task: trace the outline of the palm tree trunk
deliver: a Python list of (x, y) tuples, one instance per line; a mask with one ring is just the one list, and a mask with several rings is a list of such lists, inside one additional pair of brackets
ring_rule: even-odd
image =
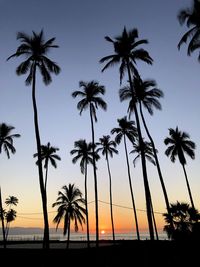
[(114, 226), (113, 211), (112, 196), (112, 182), (110, 169), (108, 157), (108, 155), (106, 152), (106, 159), (108, 171), (109, 177), (109, 183), (110, 199), (110, 206), (111, 222), (112, 228), (113, 242), (115, 242), (115, 235)]
[(91, 104), (90, 106), (90, 117), (91, 121), (92, 137), (92, 144), (93, 164), (94, 180), (95, 199), (95, 204), (96, 220), (96, 247), (100, 246), (99, 245), (99, 233), (98, 210), (98, 198), (97, 181), (96, 167), (95, 152), (95, 146), (94, 133), (94, 129), (92, 113)]
[(141, 116), (145, 130), (150, 141), (151, 142), (154, 155), (155, 160), (158, 173), (162, 189), (165, 201), (166, 207), (170, 220), (170, 224), (174, 229), (173, 222), (170, 211), (170, 206), (167, 193), (164, 182), (160, 166), (156, 150), (154, 142), (152, 136), (151, 136), (147, 126), (146, 123), (143, 113), (142, 108), (141, 101), (139, 102), (140, 112)]
[(125, 150), (127, 165), (128, 174), (129, 182), (130, 190), (131, 194), (132, 202), (134, 213), (136, 226), (137, 238), (139, 241), (140, 239), (140, 237), (138, 224), (137, 215), (135, 203), (134, 198), (132, 186), (130, 171), (130, 169), (128, 157), (127, 147), (126, 142), (126, 138), (124, 134), (124, 142)]
[(49, 226), (48, 221), (47, 202), (46, 193), (44, 185), (43, 174), (42, 166), (41, 151), (41, 146), (38, 121), (38, 116), (36, 100), (35, 92), (36, 86), (36, 65), (34, 65), (33, 73), (32, 92), (32, 97), (34, 116), (35, 134), (37, 147), (38, 161), (38, 168), (39, 178), (40, 190), (42, 199), (42, 203), (44, 222), (44, 231), (43, 244), (43, 248), (49, 249)]
[(0, 212), (2, 227), (3, 241), (3, 247), (6, 248), (6, 239), (5, 228), (4, 221), (3, 208), (2, 203), (1, 190), (1, 186), (0, 189)]
[[(137, 130), (138, 132), (139, 144), (141, 148), (141, 159), (143, 175), (144, 184), (145, 192), (146, 203), (147, 213), (147, 217), (149, 229), (150, 239), (153, 240), (154, 240), (154, 233), (152, 217), (151, 208), (151, 202), (149, 185), (147, 175), (146, 163), (145, 159), (145, 155), (143, 146), (143, 142), (140, 125), (138, 113), (135, 102), (134, 105), (134, 107), (133, 105), (135, 115)], [(132, 81), (130, 68), (129, 64), (129, 60), (127, 58), (127, 65), (128, 75), (130, 87), (133, 93), (133, 86)]]
[(184, 172), (186, 180), (187, 187), (189, 194), (191, 205), (193, 209), (195, 209), (194, 202), (193, 200), (191, 191), (188, 179), (187, 174), (185, 169), (185, 165), (183, 163), (182, 165)]
[(86, 213), (86, 217), (87, 233), (87, 244), (88, 248), (90, 247), (90, 243), (89, 228), (89, 222), (88, 209), (88, 205), (87, 190), (87, 162), (85, 162), (85, 197)]
[(8, 238), (9, 229), (10, 227), (10, 223), (7, 223), (6, 226), (6, 232), (5, 230), (6, 234), (6, 242)]
[(70, 216), (69, 218), (68, 227), (68, 231), (67, 244), (67, 250), (69, 247), (70, 233)]
[(157, 228), (155, 217), (153, 206), (152, 200), (151, 198), (151, 203), (152, 215), (154, 227), (155, 231), (156, 239), (159, 240)]
[(44, 186), (45, 188), (45, 192), (47, 192), (46, 188), (47, 190), (47, 183), (48, 169), (48, 159), (47, 161), (46, 169), (45, 178), (45, 182)]

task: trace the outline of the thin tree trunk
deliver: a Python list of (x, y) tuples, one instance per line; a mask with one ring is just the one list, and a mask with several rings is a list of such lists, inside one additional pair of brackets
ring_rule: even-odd
[(154, 142), (152, 137), (151, 136), (145, 121), (143, 113), (142, 108), (141, 102), (139, 102), (140, 112), (144, 127), (148, 137), (152, 145), (152, 147), (156, 164), (157, 169), (161, 185), (165, 201), (166, 207), (170, 220), (170, 224), (174, 229), (173, 222), (170, 211), (170, 206), (167, 193), (164, 182), (160, 166), (156, 150)]
[(156, 239), (159, 240), (157, 228), (155, 217), (153, 206), (152, 200), (151, 198), (151, 203), (152, 215), (154, 227), (155, 231)]
[[(45, 183), (44, 188), (45, 186), (45, 192), (48, 192), (47, 191), (47, 183), (48, 169), (48, 159), (47, 161), (46, 169), (45, 178)], [(48, 193), (46, 193), (46, 194), (47, 194)]]
[(67, 250), (69, 248), (70, 234), (70, 216), (69, 218), (68, 227), (68, 231), (67, 244)]
[(6, 239), (5, 228), (4, 219), (3, 210), (2, 201), (1, 190), (1, 186), (0, 189), (0, 211), (1, 219), (2, 227), (3, 241), (3, 245), (5, 249), (6, 247)]
[[(147, 216), (148, 223), (149, 229), (150, 239), (153, 240), (154, 240), (154, 233), (152, 217), (151, 208), (151, 202), (149, 185), (147, 175), (146, 165), (144, 149), (143, 142), (140, 125), (138, 113), (135, 102), (134, 105), (134, 107), (133, 105), (135, 115), (137, 130), (138, 132), (139, 144), (141, 148), (141, 159), (143, 175), (144, 185), (146, 202)], [(130, 87), (133, 93), (133, 87), (130, 69), (129, 65), (129, 61), (127, 58), (127, 65), (128, 75)]]
[(39, 181), (41, 194), (42, 200), (43, 215), (44, 221), (44, 231), (43, 244), (43, 248), (49, 249), (49, 226), (48, 221), (47, 202), (46, 193), (44, 185), (43, 174), (42, 166), (41, 151), (41, 146), (38, 121), (38, 116), (36, 100), (35, 92), (36, 86), (36, 65), (34, 65), (33, 73), (32, 92), (33, 109), (34, 113), (34, 117), (35, 133), (37, 147), (38, 161), (38, 165)]
[(96, 168), (95, 151), (95, 147), (94, 132), (94, 128), (92, 115), (91, 104), (90, 105), (90, 117), (91, 121), (92, 137), (92, 144), (93, 164), (94, 179), (94, 183), (95, 199), (95, 204), (96, 220), (96, 247), (100, 246), (99, 245), (99, 233), (98, 210), (98, 197), (97, 180)]
[(186, 180), (187, 187), (189, 194), (191, 205), (193, 209), (195, 209), (194, 202), (192, 196), (192, 195), (189, 183), (187, 176), (186, 169), (185, 171), (185, 166), (183, 163), (182, 165), (184, 172)]
[(139, 241), (140, 239), (140, 237), (138, 224), (137, 215), (136, 208), (135, 204), (133, 191), (132, 186), (130, 171), (130, 169), (128, 157), (127, 147), (126, 142), (126, 138), (124, 134), (124, 141), (125, 151), (127, 164), (127, 168), (129, 181), (130, 190), (131, 194), (132, 202), (134, 213), (136, 226), (137, 238)]
[(9, 229), (10, 227), (10, 223), (7, 223), (6, 226), (6, 232), (5, 230), (6, 234), (6, 242), (8, 238)]
[(112, 228), (113, 242), (115, 242), (115, 235), (114, 226), (113, 211), (112, 196), (112, 182), (110, 169), (108, 157), (108, 155), (106, 152), (106, 159), (108, 171), (109, 177), (109, 183), (110, 199), (110, 206), (111, 222)]
[(90, 247), (90, 243), (89, 228), (89, 222), (88, 209), (88, 205), (87, 190), (87, 160), (85, 163), (85, 201), (86, 205), (85, 203), (86, 207), (86, 217), (87, 233), (87, 244), (88, 248)]

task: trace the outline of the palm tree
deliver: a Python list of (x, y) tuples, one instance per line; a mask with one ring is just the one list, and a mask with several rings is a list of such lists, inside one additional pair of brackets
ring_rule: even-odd
[(57, 229), (62, 219), (64, 220), (64, 222), (63, 235), (64, 235), (68, 234), (67, 241), (67, 249), (69, 246), (71, 221), (75, 221), (74, 222), (75, 231), (77, 232), (79, 228), (78, 227), (79, 223), (82, 227), (82, 224), (86, 222), (84, 216), (86, 212), (85, 208), (82, 207), (82, 205), (85, 205), (85, 201), (82, 197), (82, 194), (80, 190), (73, 184), (69, 184), (68, 186), (63, 186), (62, 189), (64, 191), (59, 191), (58, 193), (58, 197), (55, 203), (52, 204), (52, 207), (58, 207), (57, 212), (57, 214), (54, 219), (53, 222), (57, 224), (55, 229)]
[[(145, 158), (154, 165), (156, 165), (154, 158), (154, 152), (153, 154), (152, 144), (150, 142), (144, 141), (143, 142), (144, 150), (145, 154)], [(133, 162), (134, 168), (136, 163), (137, 159), (141, 157), (141, 149), (138, 138), (136, 138), (136, 140), (133, 144), (133, 151), (132, 149), (130, 153), (135, 153), (138, 155), (134, 158)], [(153, 221), (156, 235), (157, 240), (159, 239), (158, 236), (157, 228), (154, 213), (152, 199), (151, 200), (151, 205)]]
[[(133, 93), (133, 87), (131, 73), (132, 71), (135, 75), (139, 75), (136, 66), (136, 61), (141, 60), (151, 65), (153, 61), (147, 51), (141, 48), (138, 48), (140, 45), (149, 43), (148, 41), (143, 39), (144, 40), (135, 41), (138, 37), (138, 33), (137, 29), (133, 29), (128, 32), (125, 27), (121, 35), (116, 37), (114, 41), (110, 37), (106, 36), (105, 39), (113, 44), (115, 54), (110, 55), (102, 58), (99, 63), (107, 62), (102, 71), (103, 71), (109, 67), (113, 66), (120, 63), (120, 69), (119, 67), (120, 77), (120, 83), (123, 78), (126, 70), (128, 73), (128, 80)], [(144, 185), (147, 210), (147, 215), (150, 237), (152, 241), (154, 239), (153, 222), (152, 222), (150, 198), (150, 191), (147, 177), (147, 173), (144, 152), (142, 147), (141, 156), (143, 175)], [(137, 108), (135, 104), (133, 104), (134, 111), (139, 140), (140, 144), (143, 142), (142, 137), (139, 118)]]
[(17, 206), (18, 202), (18, 198), (14, 196), (8, 196), (10, 197), (6, 198), (5, 203), (8, 207), (9, 206), (10, 209), (12, 205)]
[(186, 163), (185, 153), (192, 159), (196, 158), (195, 157), (194, 149), (196, 147), (194, 142), (188, 139), (190, 138), (190, 137), (188, 133), (179, 131), (178, 127), (177, 126), (175, 130), (171, 128), (169, 129), (169, 133), (170, 137), (165, 138), (164, 141), (165, 145), (169, 145), (165, 152), (166, 156), (170, 156), (171, 161), (174, 163), (177, 157), (178, 157), (180, 164), (182, 165), (186, 181), (188, 191), (192, 208), (195, 209), (194, 203), (189, 183), (185, 167)]
[[(166, 224), (164, 227), (164, 231), (168, 234), (168, 238), (177, 240), (184, 239), (188, 240), (188, 238), (192, 238), (196, 239), (197, 238), (195, 230), (195, 226), (197, 226), (199, 219), (200, 221), (200, 216), (199, 212), (191, 207), (190, 207), (188, 203), (180, 202), (177, 201), (176, 203), (172, 203), (170, 206), (170, 212), (172, 219), (173, 217), (173, 223), (174, 227), (173, 229), (171, 228), (169, 215), (170, 214), (166, 213), (163, 214)], [(199, 236), (199, 231), (198, 234)]]
[(142, 80), (139, 75), (135, 76), (134, 75), (133, 83), (134, 89), (133, 93), (130, 87), (131, 86), (126, 86), (120, 89), (119, 92), (120, 99), (121, 101), (128, 100), (130, 101), (128, 110), (130, 114), (133, 110), (133, 102), (134, 102), (139, 105), (140, 114), (142, 119), (143, 124), (148, 137), (151, 143), (152, 148), (157, 169), (165, 201), (167, 211), (169, 212), (170, 206), (168, 197), (160, 165), (154, 141), (147, 126), (143, 111), (142, 106), (146, 109), (150, 115), (153, 115), (153, 108), (155, 108), (159, 110), (161, 110), (161, 105), (158, 99), (164, 96), (163, 92), (159, 89), (157, 87), (157, 83), (153, 80)]
[(8, 212), (7, 211), (5, 215), (6, 223), (6, 240), (7, 240), (10, 227), (10, 223), (15, 220), (17, 216), (17, 212), (13, 209), (11, 207)]
[[(49, 161), (53, 167), (56, 168), (57, 168), (57, 165), (56, 160), (61, 160), (60, 156), (54, 153), (59, 150), (59, 148), (51, 146), (50, 142), (48, 142), (47, 145), (41, 145), (41, 158), (43, 162), (44, 160), (44, 168), (46, 169), (45, 180), (44, 186), (46, 192), (47, 183), (47, 179), (48, 173)], [(38, 158), (38, 153), (36, 153), (32, 156)], [(37, 159), (36, 164), (38, 164), (38, 160)]]
[(3, 208), (2, 201), (1, 190), (1, 186), (0, 189), (0, 218), (2, 225), (3, 242), (4, 249), (5, 247), (6, 249), (6, 234), (4, 220), (5, 214), (5, 210)]
[(2, 149), (4, 150), (9, 160), (10, 156), (10, 151), (13, 155), (16, 151), (16, 150), (14, 146), (13, 145), (13, 138), (17, 138), (20, 137), (20, 134), (11, 134), (11, 132), (16, 128), (5, 123), (1, 123), (0, 126), (0, 153), (2, 153)]
[[(85, 174), (85, 184), (84, 182), (85, 188), (85, 195), (86, 213), (86, 219), (87, 231), (87, 235), (88, 247), (90, 246), (89, 241), (90, 243), (89, 230), (89, 226), (88, 207), (88, 203), (87, 184), (87, 168), (88, 164), (93, 164), (93, 160), (92, 143), (87, 143), (85, 139), (81, 139), (79, 140), (74, 142), (74, 149), (69, 153), (72, 155), (76, 155), (72, 160), (72, 161), (74, 164), (78, 162), (76, 161), (80, 161), (80, 165), (81, 173)], [(100, 157), (98, 156), (96, 152), (95, 155), (96, 160)]]
[[(193, 4), (191, 9), (183, 9), (179, 11), (178, 15), (178, 19), (181, 25), (183, 25), (185, 22), (189, 29), (182, 37), (179, 43), (178, 44), (178, 49), (180, 49), (181, 45), (189, 40), (189, 42), (187, 52), (188, 55), (191, 55), (191, 53), (200, 48), (200, 40), (199, 42), (200, 34), (200, 1), (198, 0), (193, 0)], [(198, 60), (199, 62), (200, 60), (200, 55), (199, 53)]]
[(76, 99), (77, 96), (81, 98), (77, 105), (78, 110), (80, 110), (80, 115), (82, 114), (83, 110), (85, 110), (89, 107), (91, 124), (92, 138), (92, 142), (93, 162), (94, 182), (95, 200), (96, 222), (96, 246), (98, 247), (99, 238), (98, 207), (98, 198), (97, 177), (96, 170), (95, 149), (95, 139), (94, 128), (94, 124), (93, 120), (97, 123), (96, 110), (99, 107), (106, 111), (107, 106), (106, 102), (98, 95), (104, 95), (105, 93), (105, 87), (101, 85), (97, 82), (93, 80), (94, 81), (86, 82), (80, 81), (79, 83), (79, 87), (83, 89), (83, 91), (75, 91), (72, 93), (72, 97)]
[(42, 165), (41, 150), (41, 145), (39, 129), (38, 118), (38, 113), (36, 99), (36, 73), (38, 69), (42, 76), (44, 84), (48, 85), (52, 80), (50, 73), (59, 74), (60, 70), (60, 67), (46, 56), (51, 48), (57, 48), (58, 46), (54, 44), (55, 38), (52, 38), (46, 41), (44, 40), (44, 36), (43, 31), (37, 33), (33, 31), (31, 37), (27, 34), (22, 32), (18, 32), (17, 38), (21, 43), (14, 54), (10, 56), (7, 60), (13, 58), (17, 58), (21, 56), (25, 56), (27, 58), (17, 67), (16, 71), (17, 75), (21, 75), (29, 73), (25, 81), (26, 85), (32, 85), (32, 99), (34, 116), (34, 120), (36, 143), (37, 147), (38, 159), (38, 166), (39, 180), (42, 202), (44, 222), (44, 231), (43, 248), (49, 248), (49, 228), (47, 206), (47, 202), (46, 193), (44, 185)]
[(131, 178), (129, 161), (127, 147), (127, 139), (126, 141), (127, 137), (132, 144), (133, 144), (137, 135), (137, 130), (134, 125), (134, 121), (128, 121), (126, 116), (122, 118), (117, 120), (119, 125), (119, 127), (114, 128), (111, 130), (111, 134), (116, 134), (115, 138), (115, 142), (118, 144), (120, 144), (123, 138), (124, 145), (126, 158), (127, 168), (128, 174), (129, 184), (131, 195), (132, 202), (134, 214), (135, 219), (137, 236), (138, 240), (140, 239), (139, 229), (138, 224), (137, 214), (136, 209), (134, 197), (132, 186)]
[(97, 153), (101, 151), (102, 153), (102, 155), (104, 155), (106, 159), (108, 172), (109, 178), (109, 183), (110, 201), (110, 205), (111, 221), (112, 229), (113, 241), (115, 241), (115, 235), (114, 224), (112, 202), (112, 184), (111, 173), (110, 169), (109, 158), (108, 156), (113, 157), (113, 153), (118, 154), (118, 152), (116, 148), (117, 145), (115, 141), (110, 140), (110, 136), (108, 135), (106, 136), (101, 137), (103, 138), (99, 138), (99, 141), (101, 142), (97, 142), (96, 145), (100, 147), (98, 148), (97, 149)]

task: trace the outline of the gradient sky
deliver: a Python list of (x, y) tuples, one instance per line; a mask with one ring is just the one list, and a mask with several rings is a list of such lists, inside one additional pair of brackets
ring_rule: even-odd
[[(156, 80), (158, 87), (163, 91), (165, 96), (161, 99), (162, 111), (155, 111), (154, 117), (145, 113), (149, 128), (159, 151), (159, 158), (170, 202), (181, 201), (189, 201), (184, 175), (181, 166), (178, 161), (174, 164), (164, 155), (165, 147), (163, 140), (168, 134), (168, 128), (173, 128), (177, 126), (182, 130), (188, 132), (191, 138), (197, 145), (195, 161), (187, 159), (188, 164), (186, 167), (196, 207), (200, 209), (200, 182), (199, 171), (200, 159), (199, 150), (200, 140), (199, 136), (200, 92), (199, 88), (200, 80), (200, 66), (197, 60), (197, 53), (188, 58), (185, 45), (178, 52), (177, 45), (181, 37), (187, 28), (179, 25), (177, 18), (178, 11), (182, 8), (190, 6), (191, 0), (125, 0), (121, 1), (109, 0), (60, 0), (56, 1), (52, 0), (0, 0), (0, 26), (1, 38), (0, 71), (1, 80), (0, 91), (0, 122), (5, 122), (16, 127), (15, 133), (21, 133), (21, 138), (14, 141), (17, 153), (8, 160), (5, 154), (1, 154), (0, 164), (1, 168), (0, 181), (3, 199), (10, 195), (16, 195), (19, 199), (18, 210), (18, 217), (13, 226), (42, 226), (41, 201), (37, 169), (32, 155), (36, 152), (31, 95), (31, 87), (24, 86), (25, 76), (16, 77), (15, 70), (21, 60), (15, 59), (7, 62), (6, 58), (15, 52), (19, 44), (16, 38), (16, 32), (21, 31), (31, 34), (32, 29), (37, 32), (43, 29), (47, 40), (56, 36), (56, 42), (60, 47), (51, 51), (49, 57), (60, 65), (62, 72), (57, 76), (52, 76), (53, 81), (49, 86), (45, 86), (38, 77), (37, 84), (37, 95), (41, 141), (45, 145), (49, 140), (52, 145), (60, 148), (59, 154), (62, 159), (56, 170), (50, 168), (49, 173), (48, 188), (49, 218), (50, 224), (53, 228), (52, 219), (55, 214), (51, 206), (56, 199), (58, 190), (65, 184), (74, 183), (84, 192), (84, 177), (80, 172), (79, 165), (72, 165), (70, 152), (75, 142), (81, 138), (91, 141), (89, 113), (85, 112), (80, 116), (76, 107), (78, 99), (73, 99), (70, 94), (79, 88), (79, 80), (87, 81), (96, 80), (107, 88), (104, 99), (108, 105), (107, 112), (97, 110), (98, 122), (95, 126), (96, 140), (103, 135), (110, 134), (110, 130), (117, 125), (117, 119), (126, 115), (127, 103), (120, 103), (118, 93), (120, 87), (118, 66), (101, 73), (102, 65), (99, 64), (99, 59), (113, 53), (112, 45), (105, 40), (104, 36), (114, 37), (122, 32), (124, 25), (128, 29), (137, 28), (139, 32), (139, 39), (148, 39), (149, 44), (142, 47), (148, 50), (155, 63), (151, 66), (138, 62), (138, 69), (143, 79), (151, 78)], [(115, 156), (110, 163), (113, 181), (113, 203), (127, 207), (131, 207), (131, 203), (124, 151), (124, 147), (119, 145), (119, 156)], [(146, 227), (144, 191), (140, 161), (135, 168), (131, 167), (132, 179), (136, 205), (138, 209), (139, 222), (141, 229)], [(148, 165), (149, 180), (155, 212), (165, 213), (165, 205), (159, 180), (155, 167)], [(98, 164), (98, 178), (99, 200), (109, 202), (108, 179), (105, 159), (101, 158)], [(132, 211), (124, 208), (114, 207), (114, 216), (117, 229), (135, 229)], [(110, 229), (109, 205), (99, 202), (100, 218), (100, 229)], [(89, 201), (94, 201), (94, 189), (92, 170), (90, 166), (88, 179)], [(93, 227), (94, 213), (94, 203), (90, 203), (91, 228)], [(159, 227), (163, 226), (163, 216), (157, 213), (156, 217)], [(125, 77), (123, 85), (127, 84)], [(131, 162), (134, 157), (130, 155)], [(26, 213), (39, 213), (31, 215)]]

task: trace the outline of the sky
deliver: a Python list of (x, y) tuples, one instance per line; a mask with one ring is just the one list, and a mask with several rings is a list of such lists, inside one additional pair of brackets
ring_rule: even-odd
[[(66, 0), (39, 0), (0, 0), (0, 22), (1, 42), (0, 65), (0, 97), (1, 101), (0, 110), (0, 122), (4, 122), (15, 127), (14, 133), (21, 133), (21, 138), (15, 139), (14, 144), (17, 152), (8, 160), (5, 154), (1, 153), (0, 162), (1, 170), (0, 178), (3, 200), (10, 195), (18, 196), (19, 202), (17, 209), (18, 217), (12, 226), (35, 227), (43, 227), (41, 200), (38, 175), (33, 155), (36, 151), (31, 94), (31, 87), (25, 85), (26, 76), (16, 76), (15, 71), (22, 59), (5, 60), (15, 52), (20, 43), (16, 39), (16, 33), (20, 31), (30, 34), (34, 31), (38, 32), (43, 28), (46, 40), (56, 36), (55, 44), (59, 45), (59, 49), (54, 49), (47, 55), (61, 67), (61, 73), (57, 76), (52, 75), (52, 83), (46, 87), (38, 74), (37, 79), (37, 91), (36, 95), (39, 115), (39, 124), (42, 144), (49, 142), (60, 149), (58, 153), (62, 159), (56, 170), (50, 166), (48, 181), (48, 200), (49, 222), (51, 227), (56, 227), (52, 222), (56, 210), (51, 207), (57, 198), (57, 194), (63, 185), (74, 183), (84, 192), (84, 178), (80, 171), (79, 164), (73, 165), (70, 152), (74, 147), (74, 141), (81, 139), (91, 140), (91, 133), (89, 112), (83, 112), (80, 117), (77, 107), (78, 100), (71, 97), (72, 92), (79, 89), (79, 80), (87, 81), (96, 80), (107, 89), (103, 98), (107, 103), (108, 107), (106, 112), (99, 109), (97, 113), (98, 121), (95, 125), (95, 131), (96, 141), (104, 135), (110, 134), (110, 130), (118, 125), (117, 119), (126, 116), (128, 102), (120, 103), (118, 92), (120, 87), (119, 71), (117, 66), (102, 72), (103, 65), (98, 62), (103, 57), (113, 53), (113, 46), (103, 38), (108, 35), (113, 38), (121, 33), (125, 25), (128, 30), (138, 28), (139, 39), (146, 39), (150, 42), (142, 47), (148, 51), (154, 62), (152, 66), (138, 61), (137, 67), (143, 79), (154, 79), (157, 83), (157, 87), (163, 91), (165, 97), (160, 100), (162, 107), (162, 111), (155, 110), (153, 117), (145, 112), (147, 123), (158, 150), (158, 155), (170, 203), (178, 201), (189, 201), (183, 170), (177, 159), (174, 164), (164, 154), (166, 147), (163, 142), (164, 138), (168, 136), (168, 129), (178, 126), (180, 130), (185, 131), (190, 134), (191, 140), (195, 142), (197, 147), (195, 160), (188, 159), (186, 167), (195, 205), (200, 210), (200, 197), (199, 193), (200, 185), (199, 173), (200, 157), (199, 150), (200, 140), (199, 136), (200, 92), (199, 88), (200, 80), (199, 72), (200, 68), (196, 53), (189, 57), (185, 45), (178, 50), (177, 45), (181, 37), (188, 29), (184, 26), (180, 26), (177, 17), (178, 10), (191, 6), (191, 0), (125, 0), (121, 1), (109, 0)], [(118, 147), (119, 155), (110, 160), (113, 185), (114, 218), (117, 231), (135, 231), (135, 226), (131, 202), (124, 151), (124, 147), (121, 143)], [(105, 159), (102, 157), (98, 164), (98, 179), (99, 203), (100, 228), (107, 231), (111, 228), (109, 208), (109, 190), (108, 177)], [(135, 167), (132, 166), (133, 155), (130, 155), (131, 170), (133, 189), (139, 220), (140, 229), (146, 229), (147, 225), (145, 207), (144, 188), (140, 160)], [(155, 167), (147, 163), (149, 183), (158, 227), (162, 229), (164, 223), (162, 213), (166, 211), (160, 183)], [(91, 229), (94, 229), (94, 188), (92, 168), (88, 169), (88, 190), (90, 223)], [(122, 86), (126, 85), (127, 77), (124, 78)], [(129, 143), (129, 152), (131, 147)]]

